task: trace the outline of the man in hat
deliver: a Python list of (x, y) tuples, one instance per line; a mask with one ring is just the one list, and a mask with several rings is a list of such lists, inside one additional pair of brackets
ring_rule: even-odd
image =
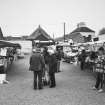
[(43, 69), (45, 66), (44, 58), (43, 57), (40, 52), (41, 51), (40, 48), (35, 48), (34, 50), (33, 48), (33, 53), (31, 57), (30, 58), (30, 68), (29, 68), (32, 72), (33, 70), (34, 78), (34, 89), (37, 89), (37, 85), (38, 83), (38, 88), (41, 89), (43, 88), (42, 83), (42, 79)]

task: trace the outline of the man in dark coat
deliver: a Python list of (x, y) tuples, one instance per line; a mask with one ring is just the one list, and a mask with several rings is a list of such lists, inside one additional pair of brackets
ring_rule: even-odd
[(43, 56), (44, 56), (45, 64), (47, 65), (49, 63), (48, 58), (49, 60), (49, 55), (48, 48), (46, 47), (44, 47)]
[(60, 72), (60, 63), (61, 59), (62, 55), (61, 57), (61, 52), (59, 48), (58, 51), (56, 53), (57, 67), (57, 71), (55, 72)]
[(82, 51), (80, 59), (81, 65), (80, 63), (81, 70), (84, 70), (85, 68), (85, 66), (86, 54), (85, 50), (82, 50)]
[(56, 70), (57, 68), (56, 67), (57, 63), (55, 54), (54, 53), (50, 53), (49, 62), (49, 72), (50, 84), (50, 88), (52, 88), (56, 86), (55, 75)]
[[(37, 48), (33, 50), (33, 53), (31, 57), (30, 58), (30, 70), (33, 71), (34, 75), (34, 89), (37, 89), (37, 84), (38, 84), (38, 88), (40, 89), (44, 88), (42, 86), (42, 79), (43, 69), (45, 66), (45, 64), (44, 59), (40, 52), (40, 50), (41, 49)], [(37, 79), (38, 77), (38, 81)], [(38, 82), (38, 83), (37, 83), (37, 82)]]

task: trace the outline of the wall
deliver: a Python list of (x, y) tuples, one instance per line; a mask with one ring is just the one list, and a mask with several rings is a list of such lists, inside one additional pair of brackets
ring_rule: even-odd
[(88, 37), (88, 35), (92, 35), (92, 39), (93, 38), (95, 37), (95, 33), (91, 32), (81, 32), (80, 31), (81, 35)]
[(99, 41), (105, 41), (105, 33), (104, 35), (99, 35), (98, 38), (99, 36)]
[(25, 53), (30, 53), (32, 50), (32, 42), (30, 41), (12, 41), (10, 42), (19, 43), (20, 44), (22, 48), (21, 51)]

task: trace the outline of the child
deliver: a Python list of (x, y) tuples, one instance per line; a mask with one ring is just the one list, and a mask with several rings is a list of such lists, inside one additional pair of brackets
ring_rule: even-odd
[[(104, 53), (104, 48), (102, 47), (101, 46), (98, 50), (98, 56), (95, 62), (96, 67), (95, 68), (95, 69), (97, 73), (96, 83), (94, 87), (92, 88), (95, 90), (100, 89), (97, 91), (99, 92), (103, 92), (103, 80), (105, 71), (104, 73), (105, 58)], [(100, 87), (101, 88), (99, 88), (99, 87)]]

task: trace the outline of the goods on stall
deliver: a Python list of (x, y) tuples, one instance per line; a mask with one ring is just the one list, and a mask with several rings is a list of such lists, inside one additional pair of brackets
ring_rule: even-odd
[(6, 79), (6, 71), (7, 69), (10, 65), (10, 63), (11, 65), (14, 59), (14, 54), (16, 54), (15, 49), (22, 47), (18, 44), (13, 43), (1, 40), (0, 41), (0, 84), (7, 83), (5, 84), (9, 83)]

